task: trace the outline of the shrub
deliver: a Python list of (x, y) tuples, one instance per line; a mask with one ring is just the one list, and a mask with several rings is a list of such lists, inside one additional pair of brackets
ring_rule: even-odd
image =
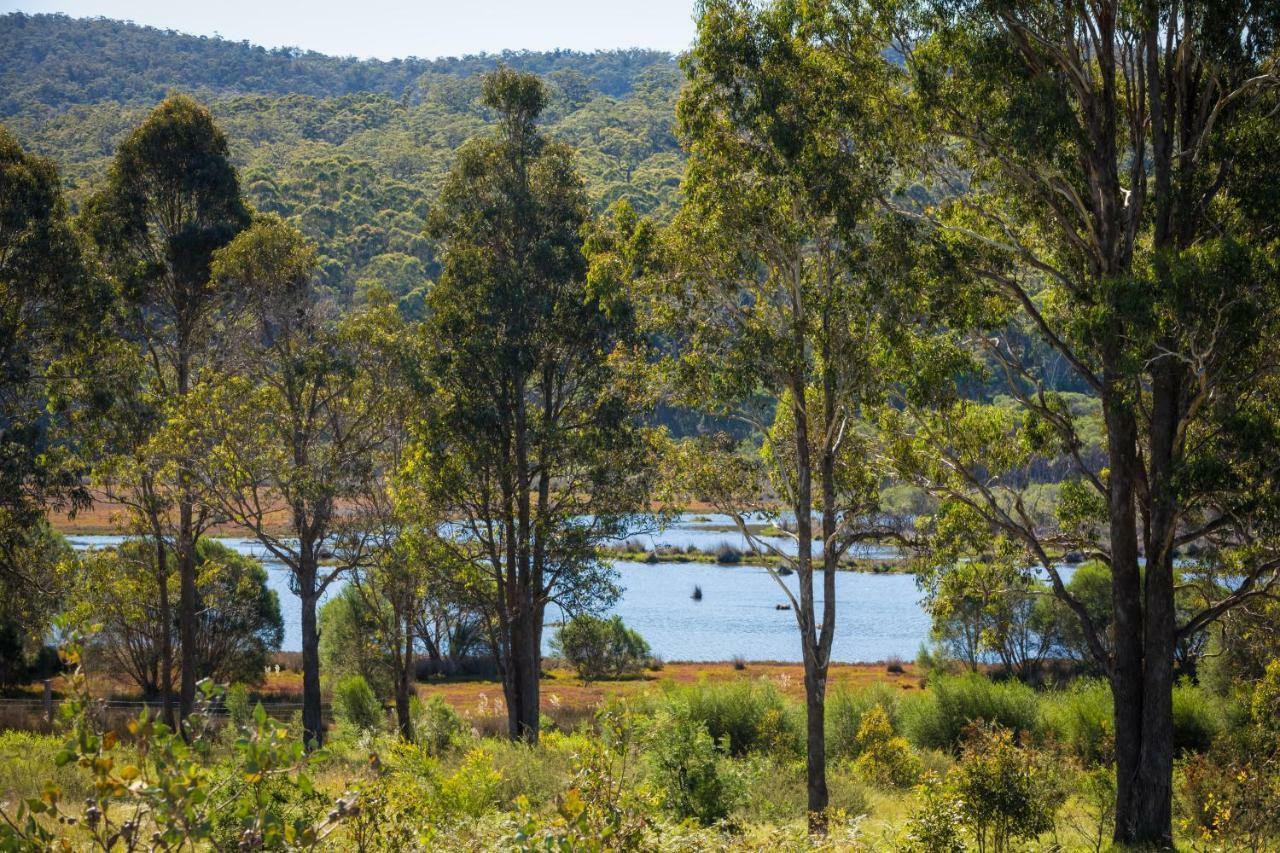
[(575, 756), (568, 790), (558, 801), (555, 815), (549, 818), (534, 812), (527, 796), (522, 796), (516, 801), (522, 813), (514, 847), (521, 851), (648, 850), (656, 846), (651, 835), (655, 822), (652, 816), (661, 802), (644, 786), (633, 786), (627, 775), (626, 744), (608, 745), (593, 741)]
[(802, 728), (796, 717), (799, 710), (786, 700), (771, 683), (760, 680), (740, 680), (731, 682), (712, 683), (704, 682), (686, 688), (673, 690), (667, 696), (668, 703), (685, 707), (695, 720), (704, 725), (715, 742), (736, 757), (751, 751), (800, 751)]
[(649, 645), (637, 632), (626, 627), (618, 615), (607, 619), (581, 614), (574, 617), (558, 630), (552, 642), (552, 648), (572, 666), (583, 681), (589, 681), (608, 676), (615, 678), (640, 672), (649, 660)]
[(366, 680), (361, 675), (352, 675), (340, 680), (334, 692), (334, 705), (335, 713), (339, 720), (357, 729), (364, 731), (374, 730), (382, 726), (384, 719), (384, 709)]
[(857, 758), (860, 751), (857, 735), (864, 716), (871, 708), (882, 708), (895, 734), (900, 731), (900, 691), (882, 682), (877, 682), (869, 686), (858, 690), (842, 689), (833, 692), (826, 704), (826, 726), (828, 754), (834, 758)]
[(1017, 747), (1010, 731), (987, 726), (974, 726), (968, 735), (962, 760), (947, 779), (960, 801), (965, 824), (978, 840), (980, 849), (998, 853), (1009, 850), (1012, 842), (1019, 839), (1031, 841), (1054, 828), (1055, 815), (1064, 798), (1059, 781), (1032, 751)]
[(977, 724), (966, 731), (962, 759), (944, 778), (930, 773), (918, 790), (917, 805), (907, 822), (907, 848), (932, 853), (951, 853), (967, 849), (964, 833), (972, 837), (979, 850), (1006, 853), (1018, 841), (1031, 842), (1054, 829), (1056, 812), (1065, 799), (1060, 782), (1035, 752), (1017, 746), (1011, 731)]
[(716, 561), (721, 564), (730, 565), (734, 565), (741, 562), (743, 555), (741, 551), (735, 547), (726, 543), (722, 543), (716, 550)]
[(1083, 680), (1074, 684), (1071, 689), (1052, 694), (1043, 701), (1043, 715), (1046, 728), (1056, 740), (1087, 766), (1106, 764), (1112, 760), (1114, 749), (1114, 719), (1110, 687), (1105, 680)]
[(907, 819), (905, 838), (902, 848), (907, 851), (919, 851), (923, 853), (963, 853), (966, 849), (962, 834), (962, 823), (964, 818), (959, 800), (937, 775), (929, 774), (917, 788), (915, 799), (917, 804)]
[(1175, 750), (1182, 752), (1204, 752), (1209, 749), (1214, 739), (1223, 729), (1223, 720), (1220, 702), (1207, 691), (1184, 680), (1176, 685), (1173, 692), (1173, 738)]
[(874, 705), (863, 716), (856, 738), (859, 754), (854, 767), (862, 777), (873, 784), (892, 787), (905, 787), (915, 782), (920, 774), (920, 762), (914, 755), (909, 744), (904, 738), (895, 735), (888, 716), (882, 706)]
[(456, 710), (440, 696), (434, 696), (424, 704), (415, 697), (411, 699), (410, 713), (414, 724), (414, 741), (430, 755), (439, 756), (464, 740), (468, 733), (468, 727)]
[(1280, 733), (1280, 658), (1267, 664), (1263, 677), (1255, 686), (1249, 703), (1250, 717), (1255, 724), (1272, 734)]
[(958, 677), (942, 677), (931, 680), (928, 692), (904, 706), (902, 714), (903, 730), (909, 740), (919, 748), (954, 749), (959, 746), (968, 727), (975, 722), (985, 722), (1021, 733), (1038, 733), (1040, 726), (1037, 697), (1032, 689), (1017, 682), (994, 682), (980, 674), (968, 674)]
[(393, 692), (394, 670), (389, 651), (373, 640), (377, 635), (377, 614), (371, 611), (369, 604), (354, 585), (347, 585), (334, 597), (321, 606), (319, 613), (320, 641), (319, 648), (322, 670), (332, 677), (340, 679), (355, 675), (361, 676), (379, 695), (389, 695)]
[(242, 682), (233, 685), (228, 689), (225, 700), (225, 704), (230, 723), (234, 729), (239, 729), (250, 724), (252, 720), (252, 707), (248, 688)]
[(441, 814), (457, 817), (477, 818), (497, 807), (499, 787), (502, 780), (501, 775), (493, 768), (491, 758), (483, 749), (476, 748), (468, 752), (462, 763), (455, 772), (436, 781), (436, 796)]
[(720, 757), (716, 742), (703, 723), (692, 714), (686, 705), (674, 703), (660, 711), (653, 721), (647, 753), (656, 788), (663, 792), (663, 806), (679, 819), (694, 819), (705, 826), (726, 818), (738, 800), (741, 791), (740, 780)]

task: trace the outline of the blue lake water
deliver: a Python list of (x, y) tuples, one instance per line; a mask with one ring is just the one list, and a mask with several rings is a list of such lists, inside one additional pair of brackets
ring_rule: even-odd
[[(647, 564), (618, 562), (619, 584), (624, 593), (612, 610), (649, 642), (653, 652), (667, 660), (714, 661), (741, 656), (749, 660), (799, 661), (800, 651), (794, 612), (775, 609), (787, 600), (775, 580), (764, 568), (696, 563), (667, 563)], [(832, 659), (841, 662), (876, 661), (895, 656), (911, 660), (927, 637), (929, 621), (919, 604), (921, 596), (912, 576), (842, 572), (836, 576), (837, 626)], [(290, 589), (288, 568), (270, 556), (256, 540), (224, 537), (221, 541), (238, 552), (261, 559), (268, 572), (270, 585), (278, 594), (285, 624), (284, 651), (300, 650), (300, 602)], [(709, 523), (684, 520), (662, 532), (632, 538), (713, 549), (721, 540), (742, 548), (741, 535), (706, 530), (706, 526), (729, 521), (714, 517)], [(68, 536), (76, 549), (116, 546), (123, 536)], [(553, 606), (547, 614), (548, 621), (557, 621), (563, 617)], [(695, 585), (702, 588), (702, 601), (691, 599)], [(798, 586), (795, 575), (784, 579), (794, 592)], [(779, 540), (780, 546), (794, 548), (794, 541)], [(340, 580), (329, 589), (329, 597), (340, 589)], [(548, 643), (553, 630), (546, 630)]]

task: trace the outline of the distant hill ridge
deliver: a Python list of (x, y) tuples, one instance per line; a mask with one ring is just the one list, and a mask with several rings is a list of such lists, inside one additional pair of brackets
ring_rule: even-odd
[(27, 14), (16, 12), (0, 16), (0, 116), (20, 114), (38, 105), (53, 109), (111, 101), (124, 104), (153, 103), (173, 87), (204, 94), (302, 94), (324, 97), (358, 93), (381, 93), (398, 99), (417, 96), (422, 75), (476, 76), (502, 63), (544, 75), (567, 71), (581, 75), (588, 89), (614, 97), (628, 95), (638, 74), (654, 66), (673, 66), (674, 58), (666, 52), (638, 49), (585, 53), (572, 51), (517, 51), (435, 59), (363, 60), (289, 48), (269, 49), (249, 43), (189, 34), (103, 18), (75, 18), (60, 14)]
[(542, 120), (550, 135), (571, 145), (597, 211), (625, 198), (639, 211), (665, 220), (676, 210), (684, 160), (675, 133), (675, 102), (683, 77), (672, 55), (650, 50), (521, 52), (432, 60), (361, 60), (189, 35), (110, 20), (14, 13), (0, 16), (0, 121), (30, 150), (56, 160), (73, 209), (104, 179), (117, 145), (171, 91), (189, 92), (206, 103), (228, 139), (244, 192), (256, 208), (288, 217), (319, 246), (321, 280), (347, 301), (374, 284), (390, 289), (410, 315), (421, 310), (424, 290), (439, 272), (434, 247), (424, 233), (425, 218), (461, 144), (489, 129), (494, 116), (481, 104), (481, 74), (502, 63), (544, 76), (550, 98)]

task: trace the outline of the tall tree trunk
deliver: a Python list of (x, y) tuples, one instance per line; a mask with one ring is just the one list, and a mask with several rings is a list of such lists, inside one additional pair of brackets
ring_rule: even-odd
[[(178, 496), (179, 526), (176, 545), (180, 586), (179, 621), (181, 669), (180, 682), (180, 714), (184, 718), (190, 714), (194, 707), (198, 675), (196, 664), (196, 634), (197, 604), (194, 511), (194, 505), (188, 473), (184, 470), (179, 472)], [(188, 391), (189, 379), (189, 355), (185, 351), (185, 343), (181, 343), (177, 371), (177, 390), (179, 397), (184, 397)]]
[(156, 574), (158, 583), (160, 619), (163, 629), (160, 639), (161, 667), (160, 675), (162, 699), (162, 718), (170, 728), (176, 728), (176, 721), (174, 717), (172, 676), (173, 666), (172, 634), (173, 630), (173, 620), (167, 584), (168, 573), (168, 553), (162, 535), (155, 533)]
[(806, 712), (807, 807), (809, 831), (816, 834), (825, 834), (827, 830), (827, 811), (829, 800), (826, 772), (825, 733), (825, 699), (826, 671), (806, 651), (805, 672)]
[(1125, 401), (1119, 383), (1113, 379), (1107, 385), (1108, 393), (1103, 402), (1109, 442), (1110, 536), (1112, 552), (1112, 596), (1115, 655), (1111, 675), (1115, 737), (1116, 771), (1116, 809), (1115, 840), (1120, 843), (1132, 843), (1143, 838), (1144, 833), (1137, 815), (1147, 810), (1139, 774), (1144, 761), (1143, 742), (1145, 694), (1141, 571), (1139, 567), (1135, 489), (1138, 475), (1136, 452), (1137, 431), (1132, 410)]
[(1148, 445), (1150, 493), (1146, 500), (1148, 524), (1146, 555), (1143, 637), (1144, 655), (1142, 721), (1139, 770), (1132, 810), (1128, 817), (1129, 833), (1135, 842), (1165, 846), (1172, 845), (1172, 778), (1173, 766), (1172, 699), (1176, 629), (1174, 543), (1176, 532), (1177, 504), (1172, 481), (1176, 451), (1175, 444), (1181, 404), (1179, 391), (1182, 379), (1177, 365), (1170, 363), (1154, 368)]
[(540, 633), (537, 629), (538, 616), (534, 608), (524, 607), (512, 623), (511, 651), (503, 686), (508, 709), (509, 736), (514, 740), (521, 740), (528, 743), (537, 743), (539, 736), (540, 710)]
[(395, 702), (398, 726), (403, 740), (413, 742), (414, 734), (410, 703), (414, 673), (414, 638), (412, 614), (402, 621), (404, 628), (404, 638), (396, 684)]
[(303, 718), (304, 740), (308, 747), (322, 745), (324, 738), (320, 681), (319, 634), (317, 619), (316, 565), (313, 558), (304, 556), (298, 577), (301, 603), (303, 690)]
[(193, 505), (189, 497), (183, 497), (179, 506), (178, 563), (180, 582), (179, 622), (181, 667), (180, 712), (184, 718), (193, 711), (198, 677), (196, 658), (196, 645), (197, 599), (195, 543), (193, 516)]
[[(806, 718), (807, 813), (810, 833), (826, 834), (829, 796), (826, 780), (825, 745), (825, 668), (821, 667), (816, 610), (813, 591), (814, 571), (813, 559), (812, 488), (812, 468), (810, 452), (806, 390), (802, 372), (798, 372), (791, 384), (794, 403), (797, 485), (794, 506), (797, 531), (797, 573), (800, 590), (800, 629), (805, 670)], [(797, 331), (797, 344), (803, 352), (803, 339)]]

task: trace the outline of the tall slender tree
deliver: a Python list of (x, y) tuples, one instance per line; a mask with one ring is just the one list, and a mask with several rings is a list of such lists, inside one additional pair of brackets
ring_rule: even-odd
[[(42, 620), (57, 604), (58, 585), (47, 569), (50, 561), (34, 558), (47, 550), (48, 536), (41, 526), (48, 506), (84, 507), (90, 498), (83, 486), (84, 462), (62, 434), (67, 412), (51, 403), (62, 396), (72, 363), (89, 364), (87, 356), (97, 345), (94, 320), (111, 309), (111, 291), (89, 271), (68, 220), (57, 172), (51, 161), (26, 153), (15, 138), (0, 125), (0, 597), (0, 630), (40, 639), (47, 625)], [(20, 668), (20, 660), (6, 662)]]
[[(839, 562), (857, 542), (894, 533), (877, 512), (879, 481), (864, 439), (862, 421), (875, 406), (891, 373), (882, 362), (885, 292), (874, 272), (870, 244), (875, 199), (888, 180), (883, 144), (890, 76), (880, 57), (887, 35), (868, 24), (858, 32), (831, 30), (827, 4), (778, 2), (762, 6), (742, 0), (709, 0), (701, 5), (696, 45), (684, 61), (689, 80), (679, 102), (678, 121), (689, 156), (682, 209), (670, 229), (673, 264), (657, 276), (667, 284), (658, 303), (683, 350), (677, 376), (687, 403), (751, 419), (764, 440), (760, 453), (690, 453), (685, 462), (694, 492), (732, 514), (744, 535), (795, 571), (798, 590), (774, 573), (790, 602), (800, 631), (807, 710), (808, 808), (811, 830), (825, 831), (828, 801), (824, 723), (827, 674), (837, 625), (835, 585)], [(794, 554), (756, 536), (747, 522), (753, 510), (777, 513), (779, 503), (795, 519)], [(753, 419), (743, 404), (762, 393), (778, 400), (773, 418)]]
[(587, 199), (567, 148), (544, 139), (536, 124), (547, 96), (537, 77), (502, 69), (484, 79), (484, 101), (498, 116), (496, 133), (470, 141), (461, 151), (430, 220), (431, 234), (440, 242), (443, 274), (428, 296), (427, 335), (435, 390), (414, 462), (422, 501), (433, 508), (429, 517), (458, 519), (444, 528), (444, 541), (474, 573), (465, 585), (486, 620), (502, 673), (511, 737), (537, 741), (542, 629), (546, 607), (554, 601), (570, 611), (595, 608), (616, 594), (611, 569), (596, 558), (595, 546), (602, 538), (620, 535), (646, 506), (654, 466), (647, 431), (638, 426), (635, 398), (618, 381), (614, 360), (633, 341), (632, 313), (619, 281), (609, 277), (589, 281), (582, 236), (588, 221)]
[[(86, 203), (85, 221), (107, 269), (115, 280), (124, 306), (122, 335), (139, 350), (146, 396), (161, 408), (180, 404), (197, 381), (209, 343), (214, 311), (222, 296), (210, 279), (211, 256), (250, 223), (225, 138), (206, 109), (188, 96), (166, 98), (118, 147), (106, 185)], [(196, 541), (210, 517), (206, 507), (199, 505), (183, 464), (171, 467), (173, 481), (158, 480), (156, 470), (147, 470), (136, 484), (140, 492), (151, 491), (140, 502), (162, 566), (165, 558), (162, 537), (171, 540), (180, 579), (178, 617), (181, 661), (180, 708), (184, 715), (191, 711), (196, 694)]]
[(367, 365), (381, 357), (360, 313), (340, 322), (332, 304), (316, 286), (316, 250), (296, 229), (274, 216), (262, 217), (216, 254), (212, 277), (219, 287), (237, 295), (224, 331), (226, 358), (218, 374), (209, 376), (172, 421), (167, 440), (177, 448), (188, 444), (197, 451), (183, 458), (184, 472), (193, 492), (234, 523), (249, 530), (271, 554), (290, 568), (292, 589), (300, 597), (303, 668), (303, 727), (308, 745), (323, 742), (317, 605), (332, 582), (363, 561), (372, 537), (342, 503), (367, 492), (375, 474), (374, 453), (384, 439), (384, 400)]
[[(909, 70), (926, 140), (920, 164), (939, 200), (905, 212), (927, 225), (919, 243), (945, 273), (930, 284), (938, 296), (952, 289), (957, 341), (1007, 378), (1019, 410), (1004, 415), (962, 398), (939, 414), (919, 410), (909, 416), (908, 468), (984, 518), (1049, 573), (1055, 592), (1076, 613), (1114, 692), (1117, 842), (1171, 844), (1174, 656), (1178, 644), (1233, 606), (1274, 591), (1279, 580), (1277, 492), (1277, 334), (1280, 330), (1280, 278), (1275, 261), (1280, 187), (1273, 164), (1280, 152), (1278, 53), (1280, 20), (1274, 3), (1164, 2), (963, 2), (903, 4), (898, 47)], [(1111, 566), (1111, 644), (1106, 643), (1086, 607), (1065, 588), (1053, 565), (1057, 547), (1086, 551)], [(1057, 390), (1054, 365), (1100, 401), (1107, 456), (1100, 465), (1085, 455), (1080, 421)], [(1045, 525), (1022, 498), (1029, 465), (1037, 458), (1055, 463), (1067, 478), (1055, 525)], [(1180, 619), (1174, 591), (1184, 579), (1174, 555), (1189, 545), (1204, 553), (1196, 573), (1233, 575), (1239, 582), (1204, 585), (1206, 606)]]

